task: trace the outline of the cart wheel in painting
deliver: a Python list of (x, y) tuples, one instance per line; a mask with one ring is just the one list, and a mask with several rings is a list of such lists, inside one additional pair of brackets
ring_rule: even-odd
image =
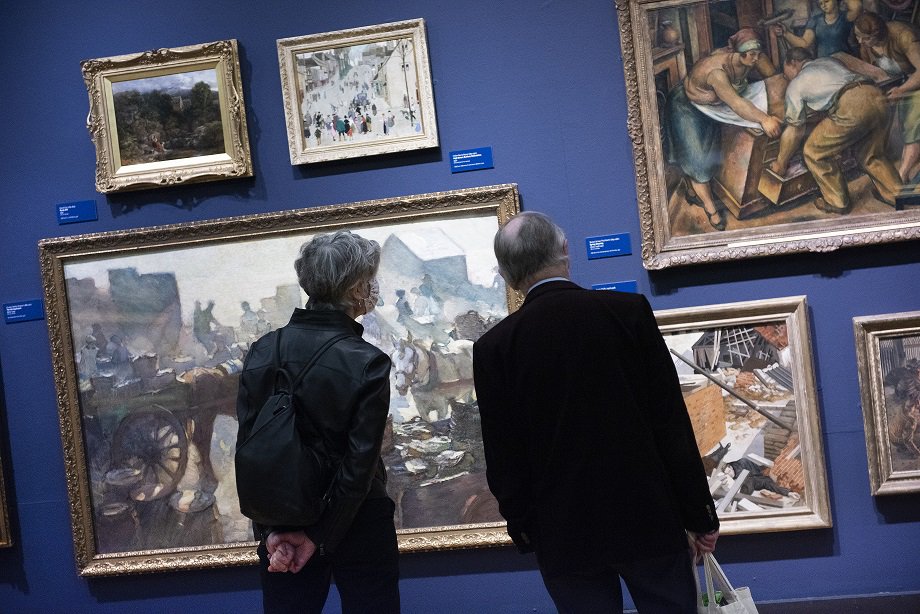
[(134, 411), (123, 418), (115, 432), (112, 445), (113, 467), (140, 471), (138, 483), (129, 493), (135, 501), (148, 501), (162, 498), (173, 492), (184, 474), (188, 460), (188, 439), (183, 425), (170, 411), (156, 405), (145, 409)]

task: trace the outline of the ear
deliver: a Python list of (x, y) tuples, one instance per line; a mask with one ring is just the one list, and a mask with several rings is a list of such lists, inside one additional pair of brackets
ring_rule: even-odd
[(568, 240), (566, 239), (564, 240), (563, 249), (563, 253), (567, 256), (569, 255), (568, 244)]

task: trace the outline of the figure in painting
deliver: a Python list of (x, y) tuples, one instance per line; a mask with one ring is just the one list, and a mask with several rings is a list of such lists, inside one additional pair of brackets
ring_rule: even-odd
[[(847, 148), (854, 148), (860, 165), (871, 179), (875, 198), (893, 206), (900, 186), (899, 174), (885, 152), (889, 124), (886, 97), (876, 85), (846, 68), (838, 59), (826, 57), (814, 59), (810, 51), (803, 48), (793, 48), (788, 51), (783, 69), (788, 81), (785, 102), (785, 127), (780, 139), (778, 155), (771, 168), (777, 175), (784, 176), (790, 159), (804, 141), (803, 157), (821, 192), (814, 202), (817, 208), (827, 212), (842, 214), (849, 212), (852, 205), (846, 181), (837, 158)], [(807, 111), (825, 113), (824, 117), (805, 140)]]
[(913, 183), (920, 165), (920, 129), (920, 70), (920, 31), (912, 25), (904, 22), (885, 22), (877, 13), (865, 12), (854, 21), (854, 30), (859, 49), (861, 59), (879, 67), (893, 77), (905, 77), (905, 81), (887, 92), (888, 100), (896, 103), (903, 136), (904, 146), (898, 170), (902, 181)]
[(761, 83), (757, 87), (749, 86), (748, 75), (754, 69), (763, 77), (773, 75), (777, 71), (763, 51), (763, 44), (754, 29), (744, 28), (729, 38), (729, 44), (695, 63), (684, 80), (672, 89), (668, 96), (667, 109), (666, 149), (669, 162), (680, 167), (688, 183), (686, 194), (687, 202), (704, 208), (709, 224), (716, 230), (725, 230), (727, 221), (725, 211), (716, 205), (709, 183), (721, 166), (720, 143), (720, 123), (738, 123), (746, 121), (760, 128), (770, 137), (777, 137), (781, 130), (781, 121), (767, 113), (765, 89)]
[(793, 47), (806, 48), (812, 50), (815, 57), (825, 57), (837, 52), (851, 52), (852, 24), (840, 10), (839, 0), (818, 0), (818, 6), (821, 12), (811, 16), (806, 23), (804, 31), (799, 36), (782, 24), (778, 24), (773, 27), (775, 34), (780, 37)]
[(215, 345), (213, 339), (213, 331), (215, 326), (220, 326), (213, 314), (213, 309), (215, 305), (213, 300), (209, 301), (207, 307), (202, 309), (200, 301), (196, 300), (194, 303), (193, 322), (193, 332), (196, 338), (206, 349), (209, 355), (212, 355), (215, 349)]
[(79, 375), (82, 380), (88, 380), (97, 374), (97, 365), (96, 361), (99, 350), (96, 338), (91, 335), (87, 335), (84, 339), (84, 343), (77, 355), (78, 367), (78, 371)]
[(244, 341), (248, 342), (253, 340), (256, 336), (258, 324), (258, 315), (251, 309), (250, 304), (246, 301), (242, 301), (241, 306), (243, 313), (240, 319), (240, 327), (241, 337), (240, 341)]

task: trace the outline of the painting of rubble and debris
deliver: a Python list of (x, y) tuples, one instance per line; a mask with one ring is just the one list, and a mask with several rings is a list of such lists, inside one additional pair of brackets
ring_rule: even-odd
[[(809, 462), (813, 447), (809, 437), (803, 437), (802, 420), (811, 413), (809, 381), (804, 381), (800, 334), (788, 316), (741, 321), (727, 316), (724, 323), (708, 320), (706, 326), (693, 326), (690, 309), (658, 313), (659, 323), (684, 317), (684, 324), (663, 327), (664, 338), (676, 368), (700, 453), (724, 532), (748, 532), (754, 530), (776, 530), (768, 524), (753, 526), (750, 522), (732, 525), (732, 519), (766, 518), (806, 512), (827, 493), (810, 492), (816, 483), (812, 474), (820, 470), (823, 484), (823, 461), (818, 469)], [(730, 306), (722, 306), (725, 316), (731, 314)]]
[[(94, 529), (92, 551), (100, 555), (252, 543), (250, 522), (239, 511), (233, 466), (237, 427), (236, 396), (239, 376), (249, 345), (263, 334), (287, 323), (293, 310), (307, 301), (292, 267), (300, 246), (314, 233), (296, 232), (251, 239), (187, 244), (165, 250), (159, 245), (64, 261), (61, 272), (72, 351), (69, 362), (78, 406), (75, 422), (86, 465), (70, 468), (87, 481), (83, 498)], [(349, 228), (381, 244), (380, 300), (375, 310), (361, 319), (365, 338), (392, 358), (390, 413), (381, 451), (389, 472), (388, 488), (397, 505), (397, 528), (413, 531), (501, 522), (497, 506), (487, 487), (478, 412), (472, 380), (472, 343), (508, 313), (508, 292), (498, 273), (491, 242), (500, 222), (494, 207), (446, 216), (416, 215), (404, 222), (391, 216), (385, 224), (366, 219)]]

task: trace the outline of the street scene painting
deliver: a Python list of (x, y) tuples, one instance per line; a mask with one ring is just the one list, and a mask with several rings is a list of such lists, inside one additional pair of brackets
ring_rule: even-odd
[(854, 325), (871, 489), (872, 495), (889, 495), (920, 491), (920, 311), (854, 318)]
[(224, 153), (225, 149), (216, 69), (207, 69), (111, 83), (121, 164), (127, 165)]
[[(833, 247), (916, 238), (920, 216), (920, 111), (920, 71), (920, 22), (916, 2), (774, 0), (762, 3), (686, 0), (668, 3), (628, 0), (618, 3), (620, 22), (630, 30), (622, 39), (625, 55), (637, 58), (625, 69), (630, 108), (644, 120), (630, 124), (634, 139), (641, 215), (646, 220), (643, 256), (647, 268), (804, 251), (824, 251)], [(892, 223), (908, 233), (890, 232)]]
[[(676, 368), (700, 453), (724, 533), (744, 533), (825, 526), (829, 521), (826, 483), (811, 370), (807, 335), (803, 337), (804, 299), (791, 299), (655, 312)], [(707, 321), (705, 326), (694, 326), (694, 322)]]
[(279, 40), (278, 45), (292, 160), (293, 164), (437, 146), (437, 134), (423, 20), (417, 20), (319, 35), (312, 35)]
[[(62, 337), (72, 344), (72, 355), (55, 357), (68, 367), (67, 384), (75, 387), (74, 405), (61, 408), (72, 424), (86, 463), (72, 467), (82, 482), (86, 519), (92, 526), (91, 558), (175, 549), (223, 548), (254, 543), (251, 522), (239, 512), (233, 463), (237, 429), (236, 399), (239, 376), (250, 344), (267, 332), (286, 324), (294, 309), (306, 305), (293, 268), (300, 246), (323, 228), (225, 241), (193, 242), (166, 250), (126, 233), (112, 240), (138, 247), (63, 261), (59, 273), (67, 299), (54, 306), (69, 324)], [(478, 189), (427, 201), (447, 205), (486, 195), (486, 205), (449, 216), (438, 209), (384, 223), (358, 218), (346, 227), (381, 244), (380, 300), (375, 310), (361, 318), (365, 337), (392, 359), (390, 410), (382, 451), (389, 472), (388, 489), (397, 506), (397, 529), (413, 531), (413, 541), (430, 531), (499, 524), (502, 520), (487, 487), (478, 412), (472, 380), (472, 343), (509, 312), (508, 294), (492, 253), (492, 239), (508, 209), (517, 204), (515, 189)], [(369, 208), (380, 215), (394, 209), (388, 201), (374, 201)], [(186, 236), (193, 227), (174, 228), (174, 238)], [(330, 212), (303, 210), (303, 218)]]

